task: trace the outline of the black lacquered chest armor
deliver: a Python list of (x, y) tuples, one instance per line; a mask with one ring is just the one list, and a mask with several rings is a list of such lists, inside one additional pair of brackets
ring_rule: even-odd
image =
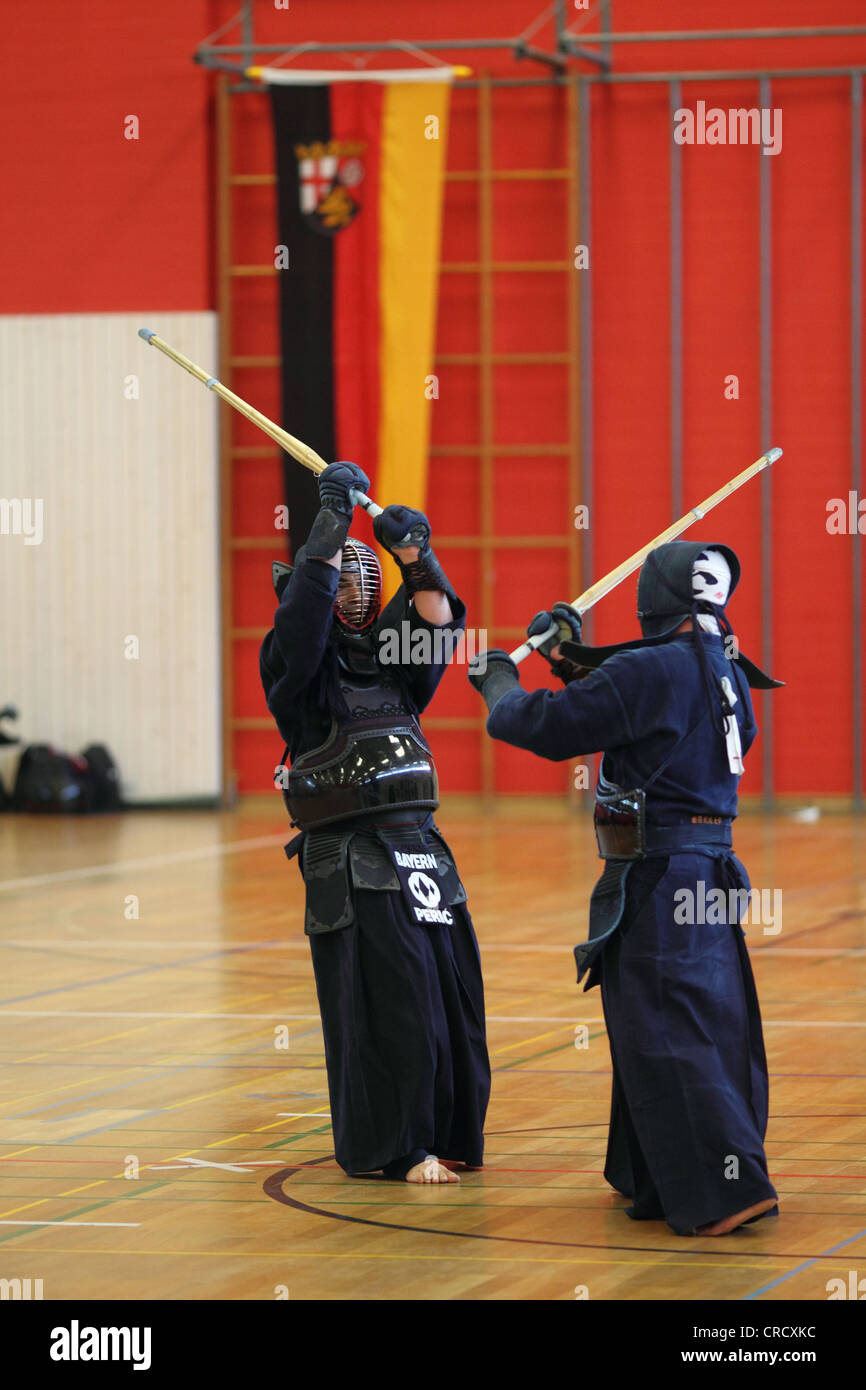
[(374, 664), (367, 675), (342, 668), (339, 681), (350, 716), (348, 721), (333, 720), (326, 742), (296, 758), (289, 772), (284, 797), (294, 825), (303, 830), (400, 809), (435, 810), (439, 805), (438, 779), (430, 748), (396, 681)]

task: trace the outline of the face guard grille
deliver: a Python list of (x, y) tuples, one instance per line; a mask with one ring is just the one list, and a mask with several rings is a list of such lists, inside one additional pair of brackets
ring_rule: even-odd
[(349, 536), (343, 547), (340, 577), (335, 607), (335, 616), (339, 624), (346, 630), (353, 633), (361, 633), (369, 627), (378, 615), (381, 603), (382, 581), (381, 569), (375, 552), (365, 544)]

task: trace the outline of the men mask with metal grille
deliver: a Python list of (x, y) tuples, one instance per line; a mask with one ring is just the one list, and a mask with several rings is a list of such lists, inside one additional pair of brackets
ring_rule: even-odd
[(369, 546), (349, 536), (343, 547), (340, 576), (335, 607), (335, 619), (344, 630), (356, 634), (365, 632), (377, 617), (380, 608), (382, 588), (382, 573), (376, 553)]

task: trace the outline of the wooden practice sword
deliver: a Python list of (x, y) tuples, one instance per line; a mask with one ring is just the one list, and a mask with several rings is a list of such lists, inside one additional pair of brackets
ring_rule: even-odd
[[(616, 587), (641, 565), (651, 550), (675, 539), (695, 522), (757, 474), (775, 462), (783, 453), (782, 448), (774, 447), (674, 523), (581, 594), (572, 605), (581, 615), (590, 609), (600, 599)], [(554, 624), (544, 632), (532, 637), (510, 653), (512, 660), (519, 663), (558, 631), (558, 626)]]
[[(151, 330), (142, 328), (137, 331), (140, 337), (166, 355), (200, 381), (210, 390), (256, 425), (301, 464), (316, 474), (321, 473), (327, 466), (326, 461), (314, 450), (287, 432), (181, 353), (172, 347)], [(351, 501), (374, 517), (380, 514), (382, 509), (365, 494), (352, 488), (350, 495)]]

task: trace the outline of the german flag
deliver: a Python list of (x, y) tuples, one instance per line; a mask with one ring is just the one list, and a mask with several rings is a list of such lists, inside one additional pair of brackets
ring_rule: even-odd
[[(423, 509), (425, 503), (443, 189), (451, 68), (435, 81), (378, 80), (271, 86), (278, 185), (279, 247), (284, 249), (280, 296), (284, 425), (328, 460), (347, 459), (360, 465), (371, 479), (371, 493), (382, 506), (395, 501)], [(292, 553), (305, 541), (317, 507), (316, 479), (289, 457), (283, 456)], [(266, 68), (255, 75), (268, 80)]]

